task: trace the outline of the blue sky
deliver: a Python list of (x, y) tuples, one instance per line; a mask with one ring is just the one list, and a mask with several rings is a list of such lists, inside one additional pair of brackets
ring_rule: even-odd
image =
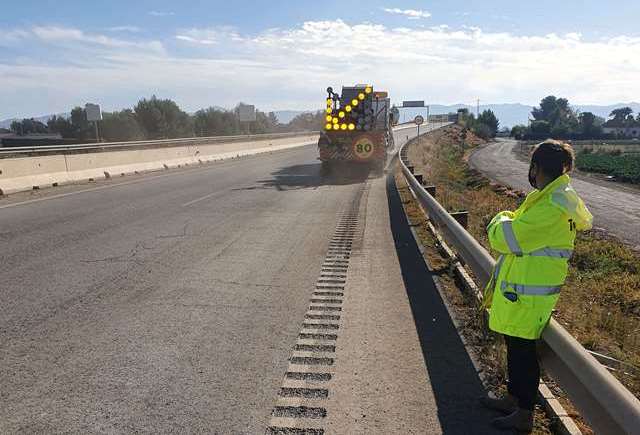
[(0, 15), (0, 119), (67, 111), (88, 101), (101, 103), (107, 111), (131, 106), (141, 97), (153, 94), (174, 99), (190, 112), (210, 105), (232, 107), (239, 101), (254, 103), (265, 110), (314, 108), (322, 103), (322, 88), (366, 81), (389, 89), (394, 99), (419, 98), (435, 103), (469, 103), (478, 98), (486, 102), (519, 102), (533, 104), (550, 92), (562, 95), (577, 103), (611, 103), (640, 99), (640, 25), (640, 1), (609, 7), (602, 1), (544, 1), (528, 2), (502, 1), (318, 1), (242, 2), (194, 1), (22, 1), (3, 5)]

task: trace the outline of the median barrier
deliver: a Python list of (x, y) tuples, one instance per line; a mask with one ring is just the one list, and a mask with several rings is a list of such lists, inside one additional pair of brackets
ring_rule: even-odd
[(309, 132), (294, 134), (277, 134), (228, 137), (228, 143), (224, 137), (184, 139), (106, 144), (98, 145), (82, 145), (0, 150), (0, 194), (6, 194), (74, 182), (92, 180), (135, 173), (139, 173), (199, 164), (219, 160), (286, 149), (306, 145), (317, 141), (319, 135)]
[(69, 176), (67, 170), (66, 163), (64, 155), (51, 155), (47, 156), (37, 156), (26, 158), (9, 159), (8, 161), (0, 160), (0, 193), (5, 195), (25, 190), (30, 190), (45, 185), (50, 185), (61, 184), (69, 181)]

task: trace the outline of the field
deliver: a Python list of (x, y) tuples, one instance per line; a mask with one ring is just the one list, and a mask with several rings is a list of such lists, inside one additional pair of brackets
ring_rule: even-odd
[(607, 153), (583, 152), (578, 153), (576, 159), (576, 164), (577, 168), (583, 171), (604, 174), (613, 176), (622, 181), (638, 184), (640, 184), (640, 154), (618, 155)]
[[(579, 235), (568, 278), (557, 307), (555, 318), (588, 349), (614, 358), (622, 362), (614, 373), (636, 396), (640, 395), (640, 255), (617, 240), (601, 232), (591, 231)], [(417, 172), (425, 175), (425, 179), (437, 186), (437, 199), (448, 211), (469, 210), (469, 230), (476, 239), (487, 248), (486, 225), (498, 211), (515, 209), (522, 200), (523, 196), (504, 187), (491, 184), (487, 179), (467, 166), (465, 157), (472, 144), (462, 136), (460, 127), (454, 126), (422, 139), (409, 150), (409, 157)]]
[[(575, 140), (573, 141), (568, 141), (577, 153), (586, 152), (624, 154), (640, 154), (640, 140)], [(530, 150), (541, 141), (520, 141), (521, 145)]]

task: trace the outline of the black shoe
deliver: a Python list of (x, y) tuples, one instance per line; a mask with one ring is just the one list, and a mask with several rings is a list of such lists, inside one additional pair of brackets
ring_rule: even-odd
[(501, 398), (486, 397), (480, 398), (480, 403), (485, 407), (489, 409), (496, 410), (508, 414), (512, 413), (518, 408), (517, 403), (517, 399), (511, 395), (507, 395)]
[(531, 433), (533, 429), (533, 412), (525, 409), (518, 408), (512, 413), (505, 417), (498, 418), (492, 421), (493, 426), (500, 429), (513, 429), (519, 432), (527, 433)]

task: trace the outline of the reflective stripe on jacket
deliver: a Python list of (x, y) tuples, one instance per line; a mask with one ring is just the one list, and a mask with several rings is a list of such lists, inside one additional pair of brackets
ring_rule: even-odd
[(576, 232), (591, 228), (592, 216), (570, 184), (569, 175), (563, 175), (546, 186), (542, 191), (534, 190), (515, 212), (506, 211), (496, 214), (487, 228), (490, 246), (500, 254), (492, 277), (485, 291), (485, 306), (490, 306), (490, 316), (489, 327), (494, 331), (512, 336), (530, 339), (539, 338), (550, 317), (566, 278), (569, 259), (573, 250)]

